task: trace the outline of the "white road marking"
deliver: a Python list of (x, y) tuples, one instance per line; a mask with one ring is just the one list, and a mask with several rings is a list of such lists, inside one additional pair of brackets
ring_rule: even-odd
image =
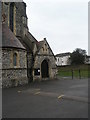
[(41, 93), (40, 92), (37, 92), (33, 95), (37, 95)]
[(64, 95), (61, 95), (57, 97), (59, 98), (57, 99), (61, 99)]

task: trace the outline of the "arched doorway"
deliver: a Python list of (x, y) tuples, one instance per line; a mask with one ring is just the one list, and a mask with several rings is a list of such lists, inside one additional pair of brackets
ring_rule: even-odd
[(41, 72), (42, 78), (48, 78), (49, 76), (49, 66), (47, 60), (44, 60), (41, 65)]

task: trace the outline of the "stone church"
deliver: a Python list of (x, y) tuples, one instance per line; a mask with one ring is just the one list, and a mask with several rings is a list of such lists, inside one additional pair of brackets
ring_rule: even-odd
[(26, 3), (22, 2), (4, 2), (1, 4), (2, 8), (2, 47), (0, 44), (0, 48), (2, 48), (2, 84), (3, 88), (8, 87), (16, 86), (21, 85), (28, 84), (31, 82), (36, 81), (51, 80), (56, 78), (56, 70), (55, 57), (45, 37), (42, 41), (35, 40), (37, 39), (30, 33), (30, 32), (28, 28), (28, 20), (26, 12)]

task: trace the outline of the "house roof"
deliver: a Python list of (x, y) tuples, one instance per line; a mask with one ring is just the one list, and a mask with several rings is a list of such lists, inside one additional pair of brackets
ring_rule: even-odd
[(65, 53), (61, 53), (54, 56), (59, 57), (67, 56), (71, 54), (72, 53), (69, 52)]
[(34, 42), (33, 42), (28, 38), (29, 37), (25, 35), (24, 40), (24, 42), (26, 46), (25, 46), (27, 50), (29, 48), (32, 52), (34, 47)]
[(27, 33), (27, 37), (32, 41), (30, 42), (36, 42), (37, 41), (35, 37), (28, 31)]
[(21, 43), (15, 36), (13, 33), (5, 23), (2, 23), (2, 46), (0, 47), (7, 48), (16, 48), (25, 49), (25, 48)]
[(36, 44), (37, 49), (36, 53), (41, 49), (44, 42), (44, 40), (40, 41), (37, 41), (33, 35), (29, 32), (28, 31), (27, 35), (25, 35), (24, 41), (27, 47), (27, 48), (31, 49), (32, 52), (34, 48), (34, 45)]

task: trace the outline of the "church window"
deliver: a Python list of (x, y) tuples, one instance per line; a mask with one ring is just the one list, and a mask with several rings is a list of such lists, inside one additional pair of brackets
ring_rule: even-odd
[(42, 48), (44, 52), (44, 48), (42, 46)]
[(13, 65), (16, 66), (17, 66), (17, 53), (14, 53), (13, 56)]
[(45, 43), (45, 48), (47, 46)]
[(9, 25), (12, 32), (15, 30), (13, 29), (14, 23), (14, 3), (11, 3), (10, 6), (10, 25)]

